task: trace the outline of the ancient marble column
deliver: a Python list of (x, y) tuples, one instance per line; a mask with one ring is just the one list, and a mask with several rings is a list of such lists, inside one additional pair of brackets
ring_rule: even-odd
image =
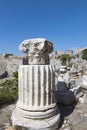
[(23, 41), (19, 48), (20, 48), (20, 50), (26, 53), (28, 58), (28, 65), (21, 65), (19, 69), (18, 75), (19, 79), (19, 87), (18, 85), (19, 91), (18, 89), (19, 94), (18, 103), (17, 101), (16, 107), (12, 115), (12, 121), (13, 125), (16, 125), (24, 127), (30, 130), (54, 130), (59, 127), (58, 126), (60, 118), (60, 114), (58, 109), (56, 105), (55, 94), (55, 77), (54, 66), (49, 64), (49, 54), (51, 51), (52, 53), (53, 47), (52, 43), (45, 39), (38, 38), (36, 39), (31, 39)]

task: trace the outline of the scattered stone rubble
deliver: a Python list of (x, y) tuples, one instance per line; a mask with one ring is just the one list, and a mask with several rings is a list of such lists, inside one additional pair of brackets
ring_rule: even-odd
[[(50, 63), (55, 65), (56, 87), (55, 85), (56, 93), (56, 99), (58, 107), (60, 111), (61, 118), (60, 123), (59, 130), (86, 130), (87, 128), (87, 61), (81, 59), (81, 56), (75, 58), (71, 60), (71, 61), (73, 65), (70, 67), (66, 66), (62, 66), (61, 63), (61, 62), (58, 57), (58, 53), (54, 52), (52, 52), (49, 57), (50, 59)], [(21, 64), (22, 64), (22, 60), (18, 61), (13, 60), (13, 63), (11, 64), (12, 61), (7, 59), (3, 60), (2, 58), (0, 59), (2, 64), (0, 64), (1, 69), (0, 73), (3, 73), (7, 69), (10, 74), (12, 66), (10, 69), (9, 71), (9, 68), (9, 66), (14, 65), (16, 62), (16, 65)], [(8, 115), (6, 113), (5, 115), (5, 110), (4, 112), (2, 108), (0, 111), (0, 123), (4, 124), (4, 128), (6, 126), (7, 128), (6, 124), (4, 123), (10, 123), (11, 126), (11, 124), (10, 120), (12, 111), (13, 111), (14, 107), (12, 107), (11, 113), (8, 113), (8, 109), (7, 111)], [(34, 61), (36, 65), (36, 61), (34, 59)], [(27, 63), (29, 63), (30, 62), (28, 60)], [(4, 117), (2, 113), (2, 111), (4, 114)], [(30, 61), (31, 64), (33, 62), (31, 61)], [(18, 68), (17, 66), (16, 71)], [(28, 54), (29, 56), (31, 55), (29, 54)], [(5, 107), (4, 109), (6, 110)], [(37, 46), (39, 46), (38, 44)], [(0, 130), (2, 130), (1, 128)], [(39, 51), (38, 52), (39, 54)], [(9, 61), (11, 62), (8, 62)], [(7, 125), (9, 126), (8, 124)]]

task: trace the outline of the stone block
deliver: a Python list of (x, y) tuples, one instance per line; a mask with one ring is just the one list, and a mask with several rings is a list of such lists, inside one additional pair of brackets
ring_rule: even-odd
[(75, 100), (75, 96), (73, 92), (72, 91), (68, 91), (60, 92), (57, 91), (56, 93), (56, 97), (57, 103), (60, 103), (66, 105), (72, 105), (73, 104)]
[(72, 91), (74, 94), (76, 98), (77, 101), (81, 96), (83, 96), (82, 86), (78, 86), (72, 89), (69, 90)]
[(57, 86), (57, 90), (60, 91), (67, 91), (67, 84), (66, 83), (62, 81), (58, 81)]

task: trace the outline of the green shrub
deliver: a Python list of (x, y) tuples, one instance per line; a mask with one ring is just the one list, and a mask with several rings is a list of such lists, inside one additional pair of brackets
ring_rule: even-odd
[(18, 76), (17, 72), (15, 72), (14, 77), (14, 79), (10, 80), (6, 80), (5, 82), (0, 84), (1, 87), (2, 85), (2, 88), (0, 90), (0, 106), (5, 105), (3, 104), (8, 104), (12, 103), (16, 101), (18, 97)]
[(62, 63), (62, 65), (65, 65), (70, 62), (71, 59), (69, 54), (64, 54), (62, 55), (61, 55), (60, 59)]
[(18, 78), (18, 72), (16, 71), (17, 72), (13, 72), (13, 78), (14, 76), (17, 80)]
[(15, 101), (15, 96), (11, 95), (13, 94), (11, 93), (10, 92), (3, 89), (1, 90), (0, 91), (0, 106), (5, 104), (9, 104)]
[(87, 62), (87, 49), (84, 49), (82, 52), (82, 59), (86, 60)]

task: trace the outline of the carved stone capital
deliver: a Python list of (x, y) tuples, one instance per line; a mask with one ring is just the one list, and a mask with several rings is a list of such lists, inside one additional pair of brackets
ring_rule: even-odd
[(36, 65), (44, 64), (42, 65), (47, 64), (49, 64), (49, 52), (50, 54), (53, 50), (53, 46), (51, 42), (43, 38), (38, 38), (34, 39), (31, 39), (25, 40), (20, 44), (19, 49), (19, 50), (23, 52), (27, 55), (28, 59), (28, 64), (38, 64)]

